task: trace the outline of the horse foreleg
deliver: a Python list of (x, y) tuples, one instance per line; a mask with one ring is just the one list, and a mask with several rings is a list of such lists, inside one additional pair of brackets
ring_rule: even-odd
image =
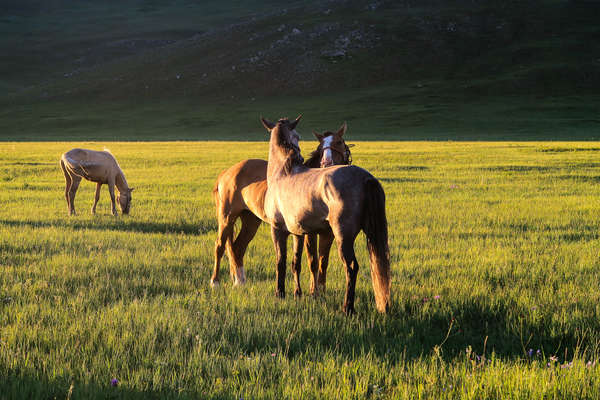
[(302, 253), (303, 249), (302, 247), (304, 240), (304, 235), (293, 235), (293, 256), (292, 263), (291, 267), (294, 274), (295, 285), (295, 289), (294, 293), (295, 297), (301, 297), (302, 293), (300, 281), (301, 265)]
[(254, 237), (261, 223), (260, 219), (251, 213), (246, 211), (241, 214), (240, 217), (242, 223), (241, 228), (234, 242), (232, 243), (228, 240), (226, 245), (230, 262), (231, 273), (235, 278), (234, 284), (244, 284), (246, 280), (243, 259), (249, 243)]
[(307, 234), (304, 238), (304, 244), (305, 246), (308, 264), (311, 272), (311, 294), (316, 296), (319, 292), (318, 282), (319, 278), (318, 261), (317, 253), (318, 251), (318, 247), (317, 234)]
[(331, 247), (334, 240), (333, 232), (330, 229), (328, 232), (319, 234), (319, 240), (318, 249), (319, 257), (318, 286), (321, 291), (325, 292), (326, 286), (326, 279), (329, 257)]
[(277, 297), (284, 298), (285, 296), (285, 285), (286, 263), (287, 248), (286, 243), (289, 232), (272, 227), (271, 228), (271, 234), (276, 253), (277, 270), (276, 271), (277, 286), (275, 294)]
[(95, 197), (93, 205), (91, 210), (92, 214), (95, 214), (96, 212), (96, 207), (100, 197), (100, 191), (102, 184), (98, 182), (96, 186)]
[(112, 214), (115, 216), (119, 215), (117, 213), (116, 207), (114, 189), (115, 185), (114, 178), (111, 182), (111, 180), (108, 181), (108, 188), (111, 200), (112, 210)]
[(343, 309), (344, 312), (349, 315), (355, 312), (354, 307), (356, 280), (359, 267), (358, 263), (356, 259), (353, 244), (354, 246), (354, 238), (342, 238), (338, 240), (338, 251), (346, 270), (346, 275), (347, 285), (344, 302)]

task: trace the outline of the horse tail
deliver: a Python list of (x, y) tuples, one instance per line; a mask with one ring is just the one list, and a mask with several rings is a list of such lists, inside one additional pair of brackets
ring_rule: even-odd
[(219, 205), (219, 192), (218, 188), (219, 184), (219, 179), (217, 179), (213, 188), (212, 193), (213, 199), (217, 208)]
[(385, 194), (381, 185), (375, 178), (369, 178), (365, 184), (366, 199), (364, 204), (363, 219), (362, 227), (366, 235), (367, 243), (367, 248), (369, 252), (372, 281), (377, 309), (381, 312), (385, 312), (389, 311), (390, 303), (390, 281), (391, 275), (390, 268), (388, 238), (388, 230), (385, 209)]

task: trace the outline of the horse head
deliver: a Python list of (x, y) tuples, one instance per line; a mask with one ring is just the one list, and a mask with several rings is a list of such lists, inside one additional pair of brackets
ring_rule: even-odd
[(321, 134), (315, 131), (313, 133), (320, 143), (320, 147), (322, 151), (320, 162), (320, 167), (328, 167), (334, 165), (350, 165), (352, 161), (350, 149), (353, 145), (347, 145), (344, 140), (343, 136), (347, 130), (347, 125), (345, 121), (337, 132), (333, 132), (327, 131)]
[(299, 142), (300, 136), (295, 129), (302, 116), (300, 114), (293, 122), (286, 118), (279, 119), (276, 124), (262, 117), (260, 118), (263, 125), (271, 135), (271, 146), (276, 148), (282, 156), (283, 159), (294, 164), (298, 163), (301, 164), (304, 160), (300, 153)]
[(129, 214), (131, 199), (132, 199), (131, 192), (135, 189), (133, 188), (127, 188), (127, 189), (119, 192), (119, 198), (118, 198), (120, 209), (121, 207), (122, 214)]

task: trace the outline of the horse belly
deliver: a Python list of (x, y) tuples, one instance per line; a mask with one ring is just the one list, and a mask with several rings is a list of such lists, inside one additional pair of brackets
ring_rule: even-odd
[(304, 234), (318, 232), (325, 230), (329, 227), (326, 210), (322, 209), (314, 209), (310, 210), (303, 209), (287, 214), (293, 216), (285, 218), (286, 225), (289, 232), (299, 235)]

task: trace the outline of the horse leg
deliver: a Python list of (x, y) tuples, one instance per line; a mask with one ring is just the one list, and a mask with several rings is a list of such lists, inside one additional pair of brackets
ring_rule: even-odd
[(119, 215), (117, 213), (116, 207), (114, 190), (115, 184), (114, 179), (108, 181), (108, 188), (111, 200), (112, 210), (112, 214), (115, 216)]
[(295, 297), (301, 297), (302, 293), (300, 281), (301, 265), (303, 247), (302, 247), (304, 240), (304, 235), (293, 235), (293, 257), (291, 267), (294, 274), (295, 286), (295, 291), (294, 293)]
[(233, 243), (228, 240), (226, 246), (230, 264), (231, 272), (234, 277), (234, 285), (244, 284), (246, 280), (243, 259), (249, 243), (254, 237), (262, 221), (251, 212), (245, 211), (240, 214), (240, 218), (242, 223), (241, 229)]
[(326, 277), (329, 259), (330, 249), (334, 240), (333, 232), (330, 230), (327, 232), (319, 234), (319, 260), (318, 283), (319, 289), (324, 292), (326, 288)]
[(78, 176), (73, 174), (72, 176), (71, 174), (71, 184), (69, 188), (68, 198), (68, 202), (70, 207), (70, 212), (71, 216), (76, 214), (74, 203), (75, 196), (82, 178)]
[(102, 184), (103, 183), (98, 182), (96, 186), (95, 197), (93, 205), (91, 210), (92, 214), (95, 214), (96, 212), (96, 207), (100, 197), (100, 191)]
[(344, 302), (343, 309), (344, 312), (349, 315), (354, 314), (354, 305), (356, 281), (359, 266), (354, 253), (354, 237), (343, 237), (338, 240), (338, 251), (346, 270), (346, 277), (347, 285)]
[(319, 279), (318, 261), (317, 254), (318, 247), (317, 234), (306, 234), (305, 237), (304, 244), (306, 251), (307, 259), (311, 273), (311, 288), (310, 290), (312, 295), (316, 296), (319, 292), (318, 284), (317, 283)]
[(237, 216), (233, 216), (229, 215), (225, 216), (220, 212), (218, 215), (218, 222), (219, 224), (217, 238), (215, 242), (215, 262), (213, 272), (211, 279), (211, 286), (215, 286), (219, 284), (219, 276), (220, 262), (226, 247), (226, 242), (232, 240), (234, 226)]
[(275, 294), (277, 297), (284, 298), (285, 296), (285, 277), (286, 273), (287, 239), (289, 232), (278, 229), (273, 226), (271, 228), (271, 234), (276, 253), (277, 270), (276, 272), (277, 286)]
[(61, 158), (60, 163), (60, 165), (64, 175), (65, 179), (65, 196), (68, 208), (69, 214), (72, 215), (69, 193), (70, 188), (72, 180), (69, 173), (66, 168)]

